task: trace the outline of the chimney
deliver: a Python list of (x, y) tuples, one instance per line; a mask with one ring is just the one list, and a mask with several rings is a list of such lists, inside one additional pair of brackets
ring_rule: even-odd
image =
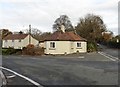
[(64, 34), (65, 32), (65, 26), (63, 25), (61, 25), (61, 29)]
[(74, 29), (74, 34), (78, 35), (77, 34), (76, 29)]
[(29, 34), (31, 34), (31, 25), (29, 25)]

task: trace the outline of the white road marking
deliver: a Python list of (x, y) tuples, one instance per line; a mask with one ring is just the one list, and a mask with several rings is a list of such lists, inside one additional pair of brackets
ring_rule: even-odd
[(80, 56), (77, 58), (86, 58), (84, 56)]
[(2, 67), (0, 67), (0, 68), (8, 71), (13, 73), (18, 76), (25, 79), (26, 80), (37, 86), (44, 87), (42, 86), (38, 83), (29, 78), (18, 73), (10, 69)]
[(117, 61), (118, 59), (118, 58), (108, 54), (104, 53), (104, 54), (108, 55), (108, 56), (116, 59)]
[[(114, 58), (116, 58), (110, 55), (108, 56), (109, 55), (102, 52), (97, 52), (100, 54), (113, 61), (116, 61), (116, 59), (112, 59)], [(118, 59), (118, 58), (117, 57), (117, 59)], [(112, 57), (112, 58), (111, 58), (111, 57)]]
[(17, 75), (10, 75), (12, 76), (7, 76), (7, 79), (13, 78)]

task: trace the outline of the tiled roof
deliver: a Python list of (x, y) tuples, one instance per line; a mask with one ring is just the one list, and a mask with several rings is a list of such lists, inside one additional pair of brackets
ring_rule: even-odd
[(62, 41), (87, 41), (87, 40), (81, 37), (73, 32), (64, 32), (66, 33), (60, 32), (54, 32), (51, 36), (45, 39), (45, 41), (59, 41), (57, 40)]
[(11, 34), (7, 36), (3, 39), (6, 40), (12, 40), (23, 39), (29, 35), (27, 34)]

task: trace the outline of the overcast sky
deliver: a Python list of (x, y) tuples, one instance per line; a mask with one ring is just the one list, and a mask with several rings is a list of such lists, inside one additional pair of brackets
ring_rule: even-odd
[(62, 15), (66, 14), (70, 19), (74, 27), (78, 22), (80, 17), (84, 17), (86, 14), (91, 13), (96, 15), (100, 15), (103, 19), (103, 20), (106, 25), (108, 30), (110, 30), (115, 34), (119, 33), (118, 32), (118, 1), (120, 0), (0, 0), (0, 29), (4, 29), (2, 28), (8, 29), (12, 31), (19, 31), (28, 28), (28, 25), (31, 24), (33, 28), (37, 28), (44, 32), (48, 31), (52, 31), (52, 26), (55, 20), (61, 15)]

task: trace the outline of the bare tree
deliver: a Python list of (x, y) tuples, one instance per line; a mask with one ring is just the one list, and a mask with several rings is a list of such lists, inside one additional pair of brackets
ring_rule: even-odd
[[(31, 28), (31, 32), (30, 33), (35, 39), (40, 40), (41, 34), (42, 34), (41, 30), (40, 30), (36, 28)], [(22, 31), (25, 32), (23, 33), (29, 34), (29, 29), (26, 29)]]
[(73, 27), (71, 22), (68, 16), (66, 15), (61, 15), (60, 17), (56, 19), (53, 25), (53, 30), (55, 31), (59, 31), (62, 24), (63, 25), (64, 25), (66, 30), (73, 30)]

